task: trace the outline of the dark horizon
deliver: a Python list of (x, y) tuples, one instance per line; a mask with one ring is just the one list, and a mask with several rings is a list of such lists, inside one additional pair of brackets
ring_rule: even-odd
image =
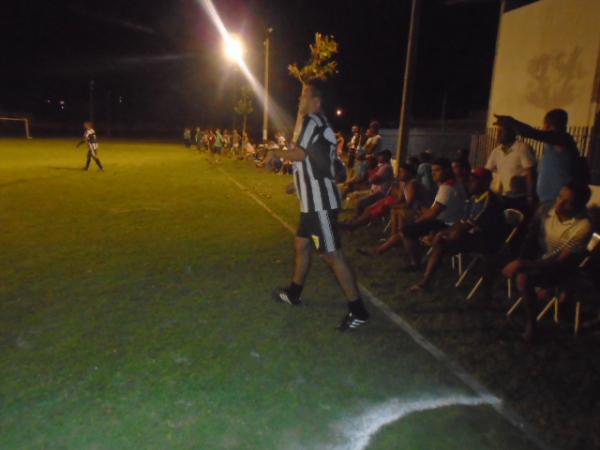
[[(187, 0), (166, 3), (134, 1), (126, 3), (107, 0), (100, 9), (94, 2), (60, 0), (51, 5), (40, 1), (13, 2), (1, 22), (6, 42), (14, 43), (2, 53), (6, 59), (0, 70), (0, 80), (5, 87), (0, 98), (0, 112), (32, 115), (34, 120), (76, 124), (88, 116), (89, 82), (94, 79), (96, 121), (106, 121), (109, 108), (113, 124), (161, 123), (167, 126), (201, 125), (230, 127), (234, 116), (233, 105), (243, 78), (222, 56), (220, 37), (198, 2)], [(273, 26), (271, 62), (271, 96), (287, 111), (293, 113), (300, 86), (287, 72), (288, 63), (305, 61), (315, 32), (333, 35), (340, 44), (339, 73), (327, 84), (327, 109), (329, 113), (339, 106), (345, 112), (341, 120), (331, 117), (335, 127), (347, 128), (353, 123), (365, 124), (375, 118), (385, 126), (395, 127), (398, 120), (410, 6), (410, 1), (372, 0), (364, 10), (340, 1), (323, 2), (291, 0), (283, 4), (261, 0), (219, 0), (214, 3), (230, 31), (241, 34), (249, 47), (247, 57), (251, 69), (259, 81), (263, 80), (262, 38), (265, 27)], [(482, 118), (487, 106), (494, 55), (499, 9), (496, 2), (449, 5), (443, 0), (424, 2), (421, 18), (413, 115), (416, 120), (439, 120), (445, 108), (446, 119)], [(255, 112), (250, 119), (250, 125), (259, 129), (262, 119), (262, 109), (255, 99)]]

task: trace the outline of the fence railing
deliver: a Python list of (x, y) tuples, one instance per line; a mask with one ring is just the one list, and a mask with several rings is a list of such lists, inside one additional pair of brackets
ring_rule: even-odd
[[(573, 136), (581, 155), (587, 157), (592, 177), (593, 184), (600, 184), (600, 133), (589, 127), (577, 126), (579, 127), (569, 127), (568, 132)], [(484, 134), (471, 135), (470, 156), (472, 167), (484, 166), (491, 152), (498, 144), (498, 132), (497, 128), (488, 128)], [(535, 155), (538, 160), (542, 157), (544, 143), (528, 138), (522, 139), (533, 148)]]

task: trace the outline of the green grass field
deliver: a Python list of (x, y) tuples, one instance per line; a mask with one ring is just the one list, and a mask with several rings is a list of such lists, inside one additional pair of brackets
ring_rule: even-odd
[[(372, 305), (373, 322), (354, 333), (340, 334), (333, 329), (344, 312), (344, 299), (331, 274), (321, 262), (314, 263), (304, 296), (308, 306), (292, 309), (270, 301), (270, 289), (288, 282), (292, 261), (291, 233), (205, 159), (203, 154), (175, 145), (102, 141), (100, 152), (107, 173), (80, 171), (86, 153), (64, 140), (0, 140), (0, 253), (0, 449), (397, 449), (534, 449), (521, 433), (479, 397)], [(221, 167), (294, 227), (297, 219), (297, 200), (283, 192), (289, 178), (260, 172), (245, 162), (226, 160)]]

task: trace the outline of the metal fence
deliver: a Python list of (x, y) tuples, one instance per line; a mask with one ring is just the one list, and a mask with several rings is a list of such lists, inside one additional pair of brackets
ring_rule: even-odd
[[(586, 156), (589, 164), (593, 184), (600, 184), (600, 133), (589, 127), (569, 127), (568, 131), (573, 137), (577, 145), (581, 155)], [(473, 167), (484, 166), (491, 152), (498, 144), (498, 133), (497, 128), (487, 128), (485, 134), (477, 134), (471, 136), (470, 154), (471, 163)], [(544, 143), (527, 138), (523, 140), (528, 143), (533, 149), (538, 160), (542, 157)]]

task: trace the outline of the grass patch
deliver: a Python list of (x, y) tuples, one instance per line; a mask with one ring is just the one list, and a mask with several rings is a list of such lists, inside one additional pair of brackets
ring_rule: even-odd
[[(270, 289), (288, 281), (292, 262), (290, 234), (194, 151), (175, 145), (102, 141), (100, 151), (107, 173), (77, 171), (85, 156), (65, 140), (0, 141), (1, 222), (0, 293), (0, 447), (4, 449), (41, 448), (78, 448), (101, 449), (130, 448), (215, 448), (265, 449), (334, 448), (345, 439), (339, 426), (369, 408), (394, 398), (407, 399), (473, 393), (375, 310), (373, 323), (356, 334), (340, 335), (333, 330), (344, 311), (344, 298), (328, 270), (320, 262), (314, 265), (306, 290), (307, 308), (289, 309), (269, 300)], [(455, 407), (414, 414), (381, 430), (369, 448), (526, 449), (531, 445), (488, 406)], [(242, 162), (226, 161), (223, 167), (293, 225), (297, 219), (297, 202), (282, 192), (289, 178), (262, 173)], [(395, 309), (414, 318), (421, 308), (436, 308), (435, 303), (396, 303), (401, 285), (376, 285), (372, 264), (352, 253), (361, 235), (355, 236), (346, 245), (363, 281), (393, 303)], [(441, 319), (435, 319), (424, 331), (440, 330)], [(464, 331), (447, 329), (446, 334), (457, 341)], [(380, 267), (389, 270), (398, 260), (382, 260)], [(473, 353), (486, 348), (480, 343)]]

